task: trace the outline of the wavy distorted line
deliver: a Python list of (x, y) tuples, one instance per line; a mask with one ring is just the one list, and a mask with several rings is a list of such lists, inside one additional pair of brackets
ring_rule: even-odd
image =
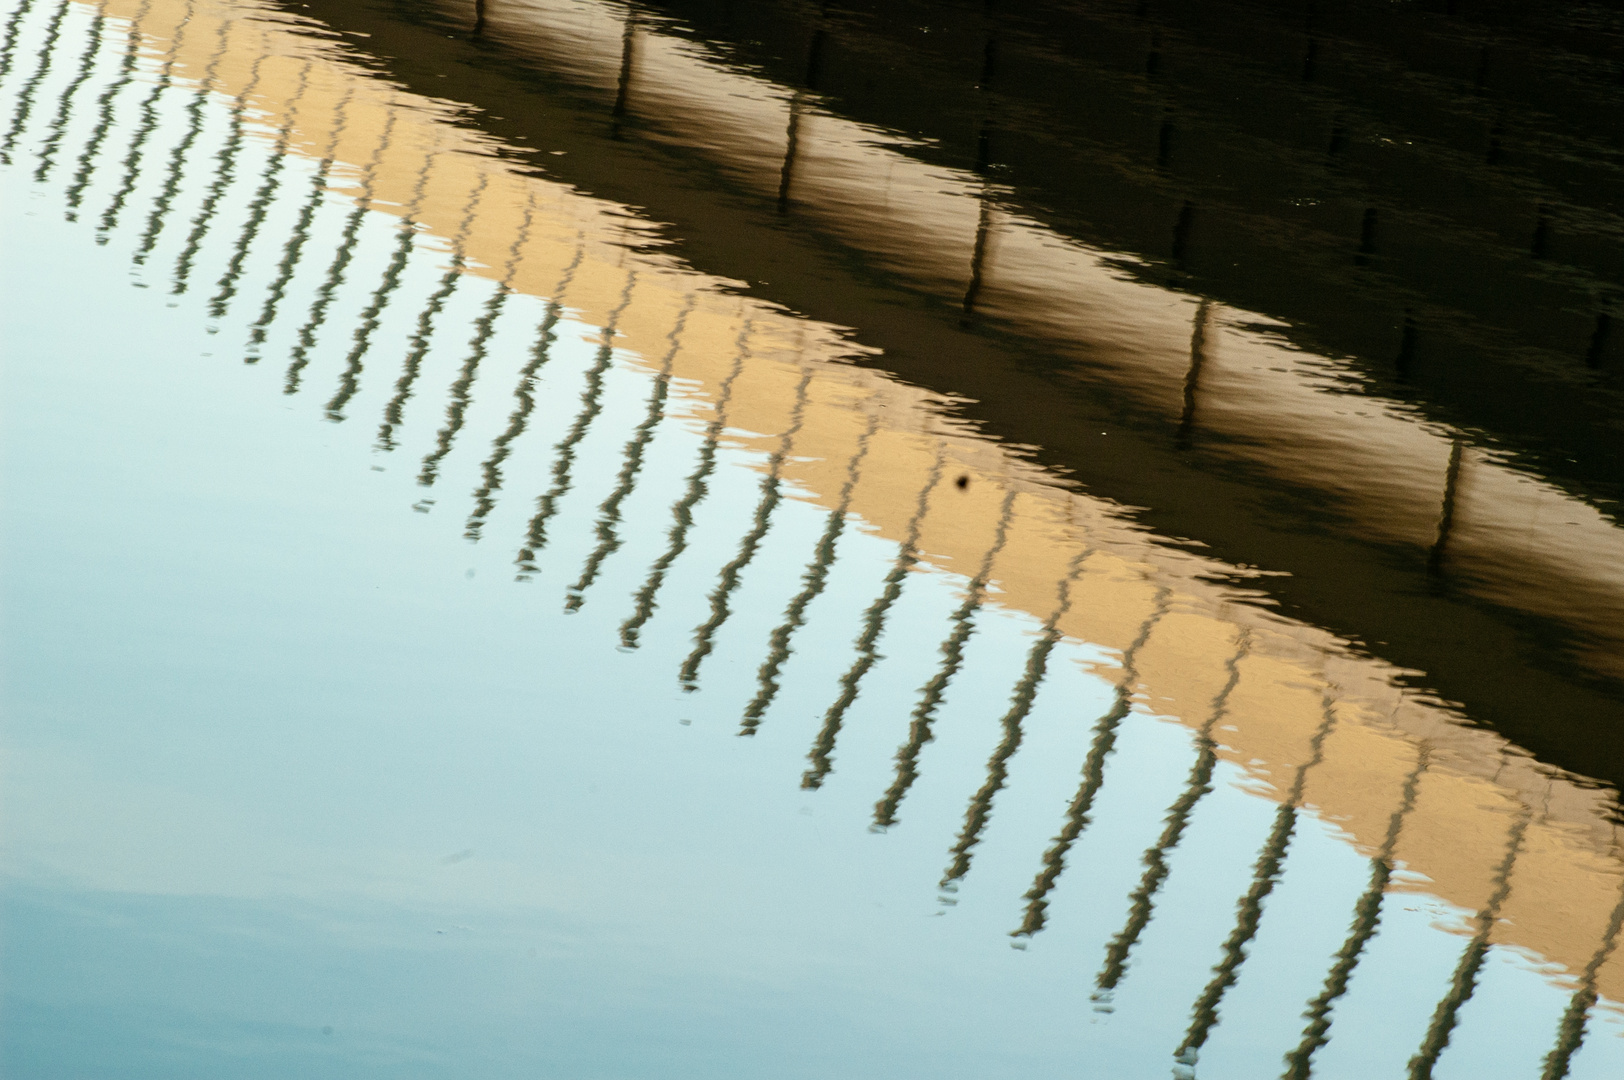
[(621, 519), (621, 505), (633, 490), (642, 468), (645, 455), (659, 422), (664, 418), (671, 374), (686, 322), (696, 303), (697, 296), (690, 292), (667, 338), (669, 347), (653, 377), (644, 417), (623, 450), (623, 460), (613, 489), (600, 505), (594, 532), (598, 542), (584, 563), (578, 579), (567, 591), (565, 612), (578, 611), (584, 602), (584, 595), (594, 582), (604, 561), (622, 546), (617, 527)]
[(95, 161), (112, 125), (115, 102), (120, 93), (132, 81), (139, 57), (139, 46), (142, 38), (141, 25), (151, 9), (152, 0), (144, 0), (130, 21), (126, 37), (125, 53), (117, 74), (104, 89), (97, 99), (97, 121), (90, 133), (78, 160), (74, 176), (65, 190), (65, 216), (68, 221), (76, 221), (78, 208), (94, 173)]
[[(975, 306), (983, 287), (985, 271), (985, 264), (991, 231), (991, 222), (993, 201), (989, 186), (984, 182), (978, 200), (978, 220), (973, 243), (969, 279), (961, 304), (961, 328), (968, 329), (974, 325)], [(985, 132), (981, 141), (985, 146)]]
[(637, 278), (637, 271), (631, 271), (615, 308), (611, 310), (602, 331), (602, 341), (585, 378), (585, 387), (581, 397), (582, 407), (568, 430), (555, 446), (551, 486), (536, 502), (537, 510), (528, 523), (522, 545), (515, 559), (518, 580), (527, 580), (538, 571), (537, 556), (549, 542), (546, 526), (573, 485), (572, 469), (577, 451), (601, 411), (604, 377), (613, 359), (614, 343), (619, 319), (629, 305)]
[(92, 19), (87, 45), (80, 59), (80, 66), (59, 97), (57, 111), (48, 127), (49, 134), (41, 146), (38, 156), (38, 164), (33, 178), (36, 183), (43, 183), (47, 180), (70, 119), (72, 102), (83, 85), (90, 79), (100, 55), (106, 20), (105, 1), (99, 4)]
[(1009, 761), (1020, 748), (1025, 724), (1049, 670), (1049, 656), (1060, 641), (1059, 623), (1072, 608), (1072, 586), (1085, 561), (1094, 552), (1090, 547), (1080, 547), (1060, 584), (1059, 600), (1026, 657), (1026, 666), (1010, 697), (1010, 708), (999, 721), (999, 741), (987, 761), (987, 777), (965, 810), (965, 826), (949, 853), (951, 860), (940, 884), (943, 889), (962, 880), (970, 871), (971, 860), (992, 815), (992, 803), (1009, 779)]
[(25, 83), (19, 92), (17, 108), (10, 126), (0, 145), (0, 164), (9, 164), (11, 153), (32, 112), (33, 98), (39, 86), (48, 74), (55, 54), (55, 44), (60, 34), (61, 25), (69, 9), (71, 0), (61, 0), (47, 27), (44, 41), (40, 54), (40, 61), (34, 73)]
[(1043, 857), (1042, 867), (1024, 898), (1028, 901), (1022, 925), (1014, 934), (1030, 938), (1045, 926), (1049, 896), (1065, 869), (1069, 851), (1090, 824), (1094, 800), (1103, 785), (1106, 764), (1114, 750), (1121, 723), (1131, 712), (1134, 693), (1138, 686), (1137, 656), (1169, 609), (1172, 590), (1158, 586), (1150, 615), (1144, 620), (1136, 637), (1123, 652), (1119, 683), (1113, 694), (1113, 704), (1096, 722), (1089, 751), (1085, 757), (1078, 789), (1068, 806), (1062, 827)]
[(31, 10), (34, 0), (21, 0), (6, 23), (3, 37), (0, 37), (0, 81), (11, 72), (12, 58), (21, 29), (22, 23)]
[[(994, 564), (1005, 544), (1016, 492), (1011, 488), (1004, 500), (992, 542), (984, 554), (976, 573), (967, 583), (964, 600), (949, 619), (951, 630), (939, 649), (943, 659), (940, 667), (920, 690), (920, 698), (910, 716), (908, 736), (895, 755), (896, 771), (892, 784), (876, 805), (875, 826), (884, 829), (896, 823), (896, 815), (902, 801), (917, 778), (917, 761), (924, 745), (933, 740), (932, 727), (936, 710), (963, 664), (965, 647), (977, 628), (976, 617), (984, 602)], [(825, 725), (829, 730), (828, 742), (831, 747), (845, 710), (855, 698), (854, 682), (831, 710)], [(860, 649), (859, 663), (872, 664), (872, 641), (867, 656)]]
[(878, 412), (871, 410), (848, 463), (847, 472), (834, 507), (829, 513), (824, 530), (814, 546), (814, 554), (802, 576), (802, 587), (786, 607), (783, 620), (768, 638), (768, 654), (758, 670), (756, 694), (744, 710), (739, 735), (754, 735), (780, 688), (779, 675), (792, 652), (790, 643), (794, 633), (804, 624), (807, 607), (824, 591), (835, 557), (836, 548), (847, 522), (853, 494), (861, 475), (862, 466), (879, 423)]
[(1587, 1031), (1587, 1017), (1599, 1001), (1598, 974), (1615, 950), (1624, 927), (1624, 879), (1621, 879), (1620, 897), (1609, 917), (1602, 941), (1581, 973), (1578, 984), (1558, 1026), (1557, 1043), (1544, 1060), (1541, 1080), (1561, 1080), (1568, 1075), (1573, 1057), (1583, 1044)]
[(1346, 992), (1364, 950), (1379, 928), (1384, 897), (1394, 869), (1394, 857), (1404, 822), (1416, 804), (1420, 782), (1430, 763), (1430, 747), (1422, 743), (1414, 766), (1406, 777), (1397, 808), (1391, 816), (1380, 848), (1371, 861), (1372, 872), (1368, 886), (1356, 903), (1348, 937), (1338, 951), (1321, 992), (1303, 1013), (1307, 1022), (1300, 1045), (1285, 1058), (1286, 1069), (1281, 1080), (1307, 1080), (1311, 1076), (1313, 1055), (1329, 1041), (1332, 1008)]
[(832, 770), (833, 753), (846, 713), (857, 699), (864, 677), (880, 659), (877, 644), (884, 631), (889, 612), (902, 593), (905, 579), (920, 559), (919, 543), (924, 520), (930, 506), (930, 496), (940, 482), (945, 462), (945, 444), (937, 441), (931, 466), (917, 499), (896, 556), (882, 583), (881, 592), (865, 611), (861, 630), (854, 643), (857, 658), (837, 682), (840, 692), (827, 711), (807, 755), (810, 767), (802, 773), (802, 789), (817, 789)]
[(1155, 898), (1170, 872), (1168, 857), (1180, 842), (1197, 805), (1212, 791), (1212, 778), (1217, 762), (1216, 744), (1211, 735), (1227, 712), (1229, 699), (1240, 679), (1240, 664), (1251, 649), (1251, 633), (1243, 629), (1238, 637), (1236, 650), (1226, 663), (1226, 681), (1212, 702), (1206, 719), (1195, 734), (1196, 758), (1182, 791), (1164, 817), (1164, 829), (1153, 846), (1146, 851), (1141, 860), (1146, 869), (1139, 884), (1129, 898), (1127, 922), (1107, 946), (1105, 959), (1096, 981), (1095, 1001), (1104, 1002), (1122, 979), (1131, 951), (1153, 916)]
[(735, 556), (721, 570), (717, 584), (709, 599), (710, 611), (708, 618), (694, 630), (694, 647), (679, 669), (678, 681), (686, 692), (698, 689), (698, 674), (703, 661), (713, 651), (715, 634), (731, 616), (731, 598), (744, 571), (754, 559), (770, 527), (773, 514), (782, 499), (782, 467), (803, 425), (813, 369), (806, 366), (797, 385), (789, 423), (782, 435), (778, 446), (768, 460), (767, 469), (761, 484), (761, 494), (751, 520), (751, 527), (743, 536)]
[(471, 389), (479, 368), (487, 353), (494, 327), (512, 292), (512, 283), (520, 263), (523, 250), (528, 241), (533, 221), (535, 207), (533, 193), (526, 203), (520, 226), (508, 251), (508, 257), (495, 290), (476, 321), (468, 355), (449, 391), (450, 395), (445, 423), (436, 435), (435, 447), (424, 459), (417, 483), (421, 486), (432, 486), (437, 476), (439, 464), (451, 450), (455, 437), (462, 428), (467, 408), (471, 400)]
[(416, 247), (416, 232), (409, 217), (397, 227), (396, 246), (366, 307), (360, 313), (335, 391), (324, 407), (325, 416), (330, 422), (344, 421), (343, 409), (358, 391), (364, 357), (370, 347), (372, 335), (381, 323), (381, 316), (393, 293), (403, 283), (406, 268)]
[(314, 221), (327, 193), (327, 181), (334, 163), (337, 147), (347, 127), (349, 106), (353, 96), (353, 88), (347, 88), (335, 107), (334, 122), (326, 145), (311, 180), (308, 193), (286, 242), (274, 276), (269, 286), (259, 315), (251, 326), (244, 359), (249, 364), (257, 363), (270, 326), (275, 322), (282, 301), (301, 261)]
[(186, 108), (187, 126), (182, 136), (170, 150), (165, 177), (137, 246), (133, 261), (137, 267), (143, 266), (155, 247), (167, 220), (168, 214), (179, 191), (183, 170), (191, 149), (201, 134), (205, 112), (218, 66), (225, 53), (230, 22), (223, 20), (218, 24), (216, 46)]
[(273, 143), (261, 181), (250, 201), (244, 223), (208, 305), (209, 318), (223, 319), (237, 289), (248, 255), (280, 188), (280, 176), (289, 159), (289, 142), (300, 104), (307, 90), (312, 62), (306, 61), (302, 66), (293, 91), (283, 106), (284, 120)]
[(373, 334), (381, 323), (381, 315), (404, 280), (406, 268), (417, 246), (417, 218), (421, 214), (428, 181), (436, 155), (426, 152), (422, 167), (418, 171), (410, 199), (401, 220), (394, 226), (397, 231), (397, 243), (383, 274), (367, 305), (360, 314), (352, 338), (351, 348), (345, 359), (338, 386), (324, 408), (326, 418), (334, 423), (344, 421), (343, 409), (358, 391), (364, 356), (369, 350)]
[(463, 534), (472, 542), (480, 539), (484, 523), (495, 506), (495, 495), (503, 483), (501, 468), (516, 441), (526, 429), (535, 405), (535, 378), (551, 357), (551, 348), (556, 338), (556, 327), (564, 312), (562, 302), (585, 255), (584, 237), (577, 236), (578, 244), (575, 253), (552, 292), (525, 365), (521, 368), (514, 392), (515, 406), (510, 414), (506, 428), (493, 439), (491, 453), (481, 465), (481, 484), (473, 493), (474, 506)]
[(1000, 739), (988, 761), (986, 779), (967, 806), (963, 828), (950, 853), (950, 864), (940, 883), (943, 888), (962, 880), (970, 870), (974, 852), (990, 819), (995, 798), (1007, 781), (1008, 763), (1021, 746), (1024, 735), (1024, 723), (1034, 705), (1047, 673), (1048, 659), (1061, 637), (1057, 624), (1071, 609), (1073, 583), (1094, 549), (1084, 546), (1074, 555), (1061, 583), (1056, 607), (1043, 626), (1030, 652), (1022, 675), (1013, 691), (1009, 708), (999, 722)]
[(451, 258), (438, 286), (419, 313), (417, 325), (408, 343), (401, 374), (396, 381), (394, 394), (386, 405), (376, 445), (379, 450), (390, 452), (395, 449), (394, 432), (403, 420), (405, 403), (411, 396), (433, 336), (435, 319), (443, 309), (463, 278), (466, 261), (466, 245), (476, 214), (489, 182), (489, 174), (481, 170), (451, 243)]
[(1212, 319), (1212, 301), (1204, 297), (1199, 301), (1193, 321), (1190, 349), (1190, 361), (1182, 387), (1182, 410), (1175, 440), (1177, 446), (1181, 449), (1188, 449), (1193, 445), (1201, 377), (1207, 360), (1208, 342)]
[(180, 295), (186, 292), (193, 263), (208, 232), (222, 197), (235, 178), (236, 159), (245, 139), (244, 115), (251, 96), (257, 88), (266, 56), (262, 54), (256, 56), (250, 68), (248, 80), (234, 102), (229, 114), (228, 135), (216, 157), (216, 171), (176, 262), (171, 295)]
[(371, 209), (377, 167), (389, 146), (397, 114), (393, 108), (386, 113), (380, 137), (362, 171), (361, 189), (340, 233), (333, 258), (315, 295), (305, 322), (298, 333), (285, 376), (284, 394), (292, 395), (300, 389), (303, 369), (308, 365), (310, 352), (338, 290), (345, 280), (345, 271), (354, 257), (358, 234)]
[(1223, 997), (1238, 979), (1240, 967), (1248, 956), (1247, 947), (1260, 929), (1264, 903), (1280, 878), (1285, 857), (1294, 833), (1309, 773), (1322, 761), (1324, 744), (1337, 719), (1327, 688), (1323, 706), (1323, 719), (1314, 732), (1309, 745), (1309, 758), (1295, 770), (1292, 784), (1276, 813), (1271, 830), (1256, 862), (1250, 886), (1238, 904), (1236, 924), (1223, 946), (1220, 962), (1213, 969), (1214, 975), (1192, 1007), (1192, 1023), (1174, 1056), (1178, 1063), (1193, 1067), (1203, 1045), (1218, 1022), (1218, 1011)]
[(657, 608), (656, 598), (664, 583), (668, 570), (686, 549), (688, 533), (693, 523), (693, 512), (709, 493), (708, 480), (716, 465), (720, 435), (726, 428), (726, 420), (733, 387), (749, 354), (748, 343), (753, 321), (747, 318), (742, 320), (735, 344), (735, 358), (730, 370), (719, 385), (713, 405), (713, 417), (705, 429), (697, 462), (686, 481), (684, 493), (672, 506), (673, 525), (668, 532), (668, 546), (652, 565), (644, 583), (633, 596), (633, 612), (621, 625), (619, 633), (622, 648), (637, 648), (641, 631)]
[(129, 196), (138, 182), (145, 145), (157, 125), (158, 116), (157, 109), (158, 102), (172, 85), (174, 68), (193, 15), (194, 3), (188, 3), (182, 18), (172, 31), (169, 47), (154, 85), (138, 109), (139, 119), (122, 163), (122, 173), (120, 182), (101, 217), (97, 232), (97, 244), (105, 244), (111, 232), (116, 229), (119, 216)]
[(1475, 993), (1479, 973), (1488, 951), (1490, 937), (1499, 919), (1499, 912), (1510, 891), (1511, 875), (1533, 816), (1533, 808), (1524, 804), (1509, 830), (1504, 858), (1491, 879), (1493, 887), (1490, 896), (1476, 918), (1476, 932), (1463, 952), (1450, 981), (1448, 990), (1437, 1006), (1419, 1049), (1408, 1063), (1409, 1080), (1430, 1080), (1439, 1058), (1448, 1045), (1460, 1011)]

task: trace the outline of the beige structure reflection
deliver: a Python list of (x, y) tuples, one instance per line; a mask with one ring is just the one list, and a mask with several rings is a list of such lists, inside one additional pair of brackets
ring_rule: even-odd
[[(447, 293), (468, 273), (561, 303), (670, 376), (670, 407), (709, 420), (726, 400), (728, 438), (772, 455), (786, 494), (844, 510), (861, 526), (912, 549), (918, 561), (974, 579), (985, 562), (986, 603), (1028, 613), (1060, 635), (1132, 654), (1131, 663), (1101, 665), (1099, 675), (1121, 686), (1121, 700), (1203, 732), (1270, 797), (1335, 821), (1362, 854), (1396, 859), (1406, 872), (1383, 888), (1427, 890), (1472, 914), (1465, 931), (1557, 964), (1613, 1002), (1624, 1002), (1624, 950), (1615, 950), (1624, 875), (1615, 796), (1540, 766), (1514, 745), (1398, 688), (1395, 671), (1326, 633), (1243, 603), (1217, 581), (1239, 571), (1149, 535), (1116, 505), (1069, 489), (1020, 454), (955, 424), (942, 398), (848, 362), (854, 348), (840, 328), (800, 319), (664, 256), (631, 250), (646, 225), (631, 211), (529, 173), (457, 119), (454, 106), (406, 94), (345, 57), (343, 45), (298, 32), (285, 15), (231, 0), (109, 0), (106, 15), (135, 22), (144, 51), (172, 65), (172, 79), (203, 81), (292, 151), (328, 163), (317, 176), (445, 242)], [(982, 202), (975, 183), (897, 155), (854, 125), (808, 110), (798, 115), (794, 202), (913, 280), (943, 292), (967, 291), (978, 228), (993, 222), (977, 304), (1012, 321), (1047, 319), (1029, 329), (1130, 380), (1174, 415), (1181, 413), (1195, 327), (1203, 328), (1201, 423), (1300, 449), (1258, 457), (1286, 478), (1334, 493), (1367, 528), (1422, 546), (1434, 545), (1455, 441), (1376, 401), (1326, 394), (1337, 373), (1257, 330), (1257, 319), (1113, 275), (1101, 257)], [(683, 136), (726, 147), (727, 166), (766, 190), (779, 190), (790, 102), (782, 91), (708, 65), (691, 45), (623, 24), (598, 3), (494, 5), (489, 20), (545, 17), (554, 54), (637, 112), (684, 118)], [(1624, 538), (1593, 510), (1467, 446), (1457, 454), (1451, 552), (1487, 593), (1530, 611), (1548, 611), (1561, 597), (1528, 593), (1520, 565), (1604, 598), (1588, 610), (1624, 613)], [(396, 370), (364, 371), (358, 356), (346, 380), (396, 378)], [(456, 400), (441, 436), (447, 453), (461, 423)], [(1617, 643), (1624, 617), (1585, 633)], [(1616, 670), (1621, 651), (1590, 658), (1598, 670)], [(624, 56), (637, 65), (629, 92), (619, 74)]]

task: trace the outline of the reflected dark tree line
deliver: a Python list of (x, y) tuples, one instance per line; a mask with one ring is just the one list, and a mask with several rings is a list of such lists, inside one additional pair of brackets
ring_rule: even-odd
[[(295, 394), (371, 221), (381, 165), (391, 146), (397, 114), (388, 112), (339, 230), (315, 245), (352, 96), (345, 91), (307, 185), (289, 197), (290, 137), (312, 70), (305, 62), (233, 241), (215, 241), (227, 257), (206, 312), (222, 320), (241, 289), (256, 241), (278, 204), (293, 200), (298, 208), (249, 332), (248, 360), (259, 359), (308, 249), (332, 248), (302, 325), (293, 333), (284, 390)], [(1309, 778), (1337, 721), (1329, 695), (1319, 724), (1278, 808), (1210, 980), (1192, 1005), (1190, 1025), (1174, 1055), (1179, 1064), (1193, 1066), (1248, 955), (1284, 869)], [(1015, 938), (1022, 947), (1047, 926), (1049, 904), (1107, 780), (1118, 734), (1137, 704), (1139, 655), (1170, 608), (1171, 591), (1160, 586), (1134, 640), (1123, 650), (1110, 707), (1095, 721), (1077, 788), (1030, 889)], [(968, 875), (1062, 636), (1060, 629), (1094, 550), (1084, 547), (1070, 561), (1013, 686), (981, 787), (972, 794), (940, 884), (948, 899)], [(1108, 944), (1095, 999), (1106, 1003), (1131, 971), (1131, 953), (1153, 921), (1156, 899), (1171, 872), (1169, 860), (1214, 781), (1218, 754), (1213, 732), (1227, 712), (1251, 643), (1243, 631), (1194, 741), (1194, 763), (1128, 901), (1127, 922)], [(939, 667), (920, 689), (888, 788), (874, 806), (874, 829), (896, 825), (939, 711), (964, 662), (1010, 533), (1017, 495), (1012, 487), (1003, 496), (991, 538), (947, 625)], [(922, 528), (947, 467), (939, 444), (877, 597), (863, 612), (845, 670), (808, 753), (801, 787), (816, 790), (832, 775), (836, 742), (865, 677), (878, 662), (887, 619), (919, 561)], [(677, 681), (692, 692), (784, 499), (785, 472), (806, 419), (814, 370), (802, 363), (787, 423), (762, 463), (758, 498), (731, 557), (721, 568)], [(771, 633), (738, 734), (756, 734), (776, 700), (795, 637), (828, 582), (880, 420), (869, 410), (834, 502), (792, 596)], [(1316, 998), (1307, 1005), (1302, 1043), (1286, 1057), (1286, 1078), (1309, 1077), (1314, 1055), (1330, 1038), (1332, 1015), (1379, 924), (1399, 839), (1430, 762), (1424, 746), (1407, 777), (1348, 931)], [(715, 481), (735, 383), (752, 357), (752, 322), (743, 319), (729, 370), (719, 384), (665, 539), (618, 630), (623, 647), (637, 648), (669, 573), (688, 548), (696, 512)], [(676, 316), (607, 494), (593, 513), (593, 546), (566, 592), (566, 610), (579, 610), (607, 560), (622, 548), (621, 520), (668, 408), (673, 367), (696, 302), (691, 294)], [(583, 380), (578, 409), (552, 447), (550, 485), (535, 499), (515, 561), (520, 580), (537, 576), (583, 443), (603, 414), (619, 323), (633, 303), (639, 275), (630, 271)], [(464, 535), (478, 541), (504, 484), (503, 467), (536, 411), (539, 377), (551, 357), (567, 294), (585, 253), (584, 237), (552, 291), (513, 392), (514, 407), (481, 466)], [(444, 416), (417, 480), (432, 488), (460, 432), (528, 244), (537, 208), (531, 199), (491, 293), (474, 314)], [(1413, 1078), (1429, 1077), (1475, 989), (1534, 811), (1525, 805), (1511, 826), (1492, 890), (1409, 1069)], [(420, 245), (417, 230), (435, 154), (426, 153), (403, 214), (389, 218), (395, 244), (356, 321), (337, 387), (322, 412), (336, 422), (361, 389), (364, 359)], [(376, 448), (393, 451), (396, 433), (451, 296), (470, 278), (466, 247), (489, 181), (481, 171), (451, 238), (449, 261), (404, 344), (403, 367), (384, 410)], [(214, 227), (223, 223), (249, 133), (246, 121), (265, 57), (255, 57), (243, 90), (226, 104), (226, 137), (210, 160), (212, 172), (172, 272), (172, 294), (185, 293)], [(185, 119), (133, 251), (136, 266), (150, 258), (176, 204), (192, 149), (203, 132), (214, 73), (228, 45), (223, 25), (202, 81), (180, 114)], [(174, 74), (183, 21), (137, 112), (108, 208), (95, 229), (99, 243), (119, 229), (158, 125), (160, 99), (182, 89)], [(113, 128), (117, 101), (137, 80), (141, 23), (150, 3), (130, 26), (121, 58), (94, 105), (94, 119), (64, 191), (68, 220), (75, 220)], [(1622, 895), (1596, 953), (1581, 975), (1544, 1070), (1547, 1079), (1565, 1076), (1598, 999), (1597, 974), (1616, 947), (1624, 922)], [(93, 79), (107, 42), (107, 19), (99, 7), (86, 23), (87, 43), (40, 144), (35, 181), (47, 180), (82, 90)], [(3, 148), (7, 156), (20, 144), (72, 5), (52, 8), (40, 62), (18, 90)], [(0, 46), (0, 89), (9, 81), (31, 0), (24, 0), (5, 25)], [(1195, 316), (1185, 420), (1193, 413), (1207, 323), (1206, 305)], [(1444, 550), (1450, 512), (1446, 504), (1437, 549)], [(787, 201), (792, 160), (786, 159), (782, 196)], [(806, 82), (816, 81), (816, 43)], [(988, 37), (988, 79), (996, 42)]]

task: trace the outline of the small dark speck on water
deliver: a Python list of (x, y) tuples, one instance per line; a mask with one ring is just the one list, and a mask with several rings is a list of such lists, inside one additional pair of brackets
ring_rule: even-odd
[(334, 1033), (333, 1027), (329, 1025), (330, 1026), (323, 1026), (321, 1030), (323, 1035), (330, 1036)]
[(449, 865), (465, 861), (472, 857), (474, 853), (472, 849), (467, 849), (448, 855), (442, 858), (442, 864)]

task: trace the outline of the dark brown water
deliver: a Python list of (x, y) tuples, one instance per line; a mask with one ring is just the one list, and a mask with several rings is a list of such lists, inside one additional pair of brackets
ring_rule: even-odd
[(1624, 1070), (1624, 868), (1617, 789), (1624, 780), (1624, 138), (1624, 22), (1606, 6), (883, 4), (145, 0), (10, 0), (0, 16), (4, 303), (5, 1008), (0, 1053), (7, 1076), (1613, 1076)]

